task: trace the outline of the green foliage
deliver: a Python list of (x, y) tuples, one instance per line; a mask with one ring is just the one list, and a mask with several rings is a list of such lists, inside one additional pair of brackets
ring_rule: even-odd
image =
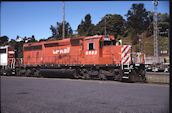
[(157, 14), (158, 18), (158, 22), (170, 22), (169, 15), (166, 13), (163, 14), (159, 13)]
[[(126, 29), (125, 28), (125, 21), (121, 15), (115, 15), (117, 14), (113, 15), (109, 14), (110, 15), (105, 15), (101, 21), (96, 25), (96, 33), (103, 35), (105, 32), (105, 23), (106, 25), (106, 31), (108, 35), (115, 35), (113, 36), (118, 37), (118, 35), (124, 35)], [(105, 20), (106, 17), (106, 22)]]
[[(132, 41), (132, 45), (135, 45), (135, 50), (138, 51), (139, 51), (139, 37), (138, 35), (143, 33), (146, 30), (149, 28), (151, 30), (151, 25), (150, 28), (149, 27), (150, 24), (152, 19), (151, 17), (151, 13), (144, 8), (144, 4), (140, 3), (142, 4), (132, 4), (132, 7), (129, 9), (127, 15), (126, 13), (127, 19), (127, 29), (130, 30), (128, 31), (132, 33), (131, 37), (130, 37)], [(147, 35), (152, 35), (150, 34), (151, 32), (150, 30)]]
[[(157, 14), (158, 22), (159, 35), (162, 36), (168, 37), (168, 30), (166, 29), (169, 29), (169, 15), (166, 13), (163, 14), (159, 13)], [(146, 36), (149, 37), (152, 35), (153, 35), (153, 29), (154, 31), (153, 24), (153, 16), (154, 12), (152, 12), (150, 13), (151, 23), (150, 22), (149, 26), (146, 31)]]
[[(57, 23), (56, 27), (52, 26), (51, 24), (50, 29), (52, 32), (52, 36), (49, 38), (56, 38), (54, 39), (58, 40), (62, 39), (63, 27), (63, 22), (59, 23), (61, 22), (57, 22)], [(73, 33), (73, 31), (69, 23), (65, 21), (65, 37), (71, 37)]]
[(159, 30), (159, 34), (160, 36), (164, 36), (168, 37), (168, 35), (169, 23), (167, 22), (159, 22), (158, 24)]
[(20, 41), (22, 42), (17, 42), (15, 46), (15, 49), (17, 53), (17, 58), (22, 58), (23, 56), (23, 47), (24, 41)]
[(32, 36), (28, 42), (36, 42), (34, 35), (32, 35)]
[(127, 17), (127, 21), (129, 28), (133, 29), (133, 31), (139, 34), (140, 34), (145, 31), (148, 27), (150, 22), (151, 21), (149, 16), (150, 12), (146, 11), (145, 7), (144, 9), (144, 4), (132, 4), (132, 9), (131, 7), (129, 11), (128, 9), (128, 13), (126, 15)]
[(7, 36), (3, 36), (1, 37), (0, 38), (0, 46), (6, 45), (8, 42), (9, 38)]
[(153, 35), (153, 23), (152, 21), (146, 31), (146, 37), (149, 37)]
[(79, 35), (84, 36), (91, 36), (95, 34), (94, 29), (94, 24), (91, 23), (91, 15), (89, 14), (88, 13), (85, 17), (85, 21), (81, 20), (81, 22), (78, 26), (77, 31)]
[(166, 13), (163, 14), (159, 13), (158, 14), (158, 22), (159, 34), (160, 36), (164, 36), (168, 37), (168, 30), (166, 29), (169, 29), (169, 23), (170, 19), (169, 21), (169, 15)]
[(57, 36), (57, 31), (55, 27), (51, 25), (50, 28), (51, 32), (52, 30), (52, 34), (53, 38), (55, 36)]
[(22, 41), (17, 42), (16, 40), (19, 39), (20, 37), (21, 36), (17, 36), (15, 41), (14, 38), (13, 40), (12, 38), (8, 43), (8, 45), (12, 45), (10, 46), (14, 47), (16, 55), (16, 58), (22, 58), (23, 56), (23, 45), (24, 43), (37, 42), (37, 39), (36, 41), (34, 35), (31, 36), (33, 37), (27, 37), (29, 38), (25, 37), (24, 37)]

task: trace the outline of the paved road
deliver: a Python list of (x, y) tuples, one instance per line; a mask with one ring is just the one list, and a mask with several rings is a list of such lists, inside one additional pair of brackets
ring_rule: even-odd
[(16, 77), (1, 77), (1, 107), (2, 113), (168, 113), (169, 107), (169, 86), (164, 84), (159, 85), (157, 84), (132, 83), (125, 83), (110, 81), (86, 80), (57, 79), (53, 78), (32, 78), (20, 77), (22, 78)]

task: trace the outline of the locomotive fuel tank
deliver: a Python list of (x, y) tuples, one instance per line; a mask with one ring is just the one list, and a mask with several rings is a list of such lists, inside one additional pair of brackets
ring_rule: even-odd
[(66, 78), (75, 78), (73, 77), (75, 73), (75, 70), (73, 69), (40, 69), (40, 75), (44, 76), (45, 77), (50, 77), (53, 78), (51, 77), (57, 78), (55, 77)]

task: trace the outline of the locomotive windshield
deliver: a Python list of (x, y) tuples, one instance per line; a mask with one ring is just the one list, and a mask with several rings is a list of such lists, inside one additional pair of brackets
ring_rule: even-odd
[(112, 41), (104, 41), (104, 46), (112, 45)]
[(116, 41), (114, 40), (110, 41), (104, 41), (104, 46), (115, 45), (116, 45)]

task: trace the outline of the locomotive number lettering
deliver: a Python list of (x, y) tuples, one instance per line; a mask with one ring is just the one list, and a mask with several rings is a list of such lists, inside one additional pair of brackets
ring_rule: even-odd
[(53, 54), (61, 54), (65, 53), (63, 54), (71, 52), (70, 51), (70, 47), (65, 48), (67, 49), (60, 49), (62, 50), (56, 49), (58, 50), (53, 50)]
[(97, 53), (97, 51), (86, 51), (86, 55), (96, 55)]

